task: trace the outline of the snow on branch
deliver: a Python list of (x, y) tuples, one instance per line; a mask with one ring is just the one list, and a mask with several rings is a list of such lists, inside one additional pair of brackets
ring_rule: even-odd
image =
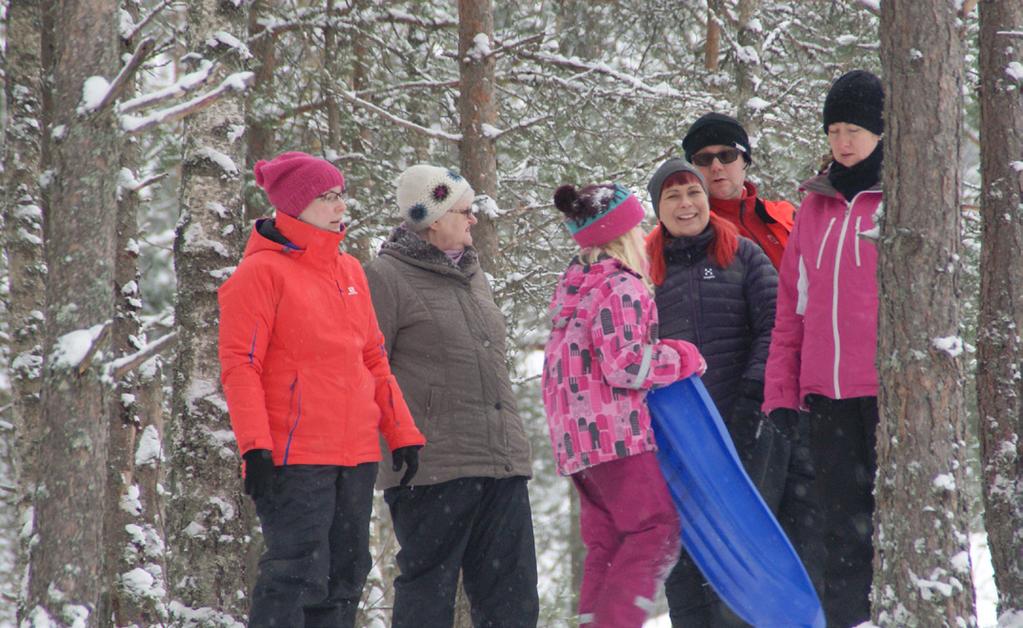
[(93, 357), (106, 338), (112, 324), (110, 320), (86, 329), (74, 330), (58, 337), (48, 361), (52, 369), (74, 369), (78, 375), (83, 374), (89, 367)]
[(491, 44), (489, 36), (485, 33), (477, 33), (473, 38), (471, 47), (466, 52), (466, 58), (478, 62), (482, 61), (493, 54), (493, 50)]
[(140, 41), (132, 56), (110, 84), (106, 93), (92, 111), (102, 111), (114, 101), (129, 83), (136, 72), (155, 47), (156, 40), (150, 36)]
[(414, 15), (394, 9), (388, 9), (385, 14), (380, 20), (392, 21), (417, 26), (424, 28), (432, 29), (458, 27), (459, 23), (456, 19), (446, 19), (436, 18), (430, 19), (426, 18), (421, 15)]
[(197, 71), (186, 74), (173, 84), (157, 91), (142, 95), (124, 102), (118, 107), (118, 112), (124, 114), (132, 112), (158, 103), (171, 98), (193, 91), (208, 80), (212, 73), (215, 64), (203, 58)]
[(352, 93), (341, 90), (336, 93), (345, 100), (377, 115), (404, 128), (410, 129), (437, 139), (441, 139), (453, 142), (459, 142), (463, 139), (461, 134), (452, 134), (436, 129), (427, 128), (393, 114), (373, 104), (359, 98)]
[(131, 41), (137, 35), (160, 13), (174, 2), (174, 0), (164, 0), (137, 23), (130, 26), (131, 30), (127, 30), (121, 35), (124, 40)]
[(547, 37), (547, 33), (538, 33), (515, 41), (507, 42), (495, 39), (493, 40), (497, 47), (492, 50), (491, 54), (495, 56), (530, 44), (543, 39)]
[(458, 88), (460, 83), (458, 79), (443, 81), (413, 81), (362, 90), (356, 94), (359, 98), (369, 95), (379, 95), (397, 91), (403, 91), (409, 89), (443, 89)]
[(247, 71), (233, 74), (224, 79), (219, 86), (188, 101), (166, 108), (145, 116), (121, 115), (121, 126), (127, 132), (133, 134), (140, 133), (163, 123), (177, 120), (208, 107), (224, 96), (232, 92), (243, 92), (254, 82), (254, 73)]
[(148, 344), (135, 353), (127, 355), (107, 363), (106, 367), (108, 376), (114, 381), (119, 381), (126, 375), (137, 367), (156, 355), (161, 354), (164, 350), (174, 346), (177, 341), (177, 332), (173, 331)]
[(552, 114), (545, 114), (524, 120), (513, 126), (503, 129), (499, 129), (490, 125), (485, 124), (483, 130), (485, 135), (488, 139), (495, 140), (508, 133), (527, 128), (552, 117)]
[(229, 49), (236, 51), (242, 59), (251, 59), (252, 55), (247, 45), (238, 39), (233, 35), (225, 31), (215, 31), (206, 41), (206, 45), (212, 48), (216, 48), (220, 46), (225, 46)]
[(868, 10), (872, 13), (879, 16), (881, 11), (880, 6), (881, 0), (855, 0), (853, 3), (858, 5)]
[(517, 51), (518, 55), (541, 62), (576, 70), (592, 72), (605, 75), (622, 82), (640, 91), (661, 97), (680, 98), (686, 97), (683, 93), (666, 85), (662, 86), (650, 86), (640, 79), (612, 68), (603, 63), (593, 63), (585, 62), (577, 58), (568, 58), (563, 56), (546, 53), (536, 53), (524, 51)]

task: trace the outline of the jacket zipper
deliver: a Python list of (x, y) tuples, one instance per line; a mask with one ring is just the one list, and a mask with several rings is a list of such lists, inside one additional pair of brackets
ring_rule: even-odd
[[(839, 378), (839, 369), (841, 357), (841, 345), (838, 322), (839, 278), (842, 248), (853, 206), (862, 192), (858, 192), (851, 200), (846, 203), (842, 227), (839, 234), (836, 249), (833, 277), (832, 322), (835, 351), (833, 374), (835, 399), (842, 399)], [(857, 265), (859, 265), (858, 252), (857, 247)], [(836, 220), (832, 217), (832, 223)], [(828, 229), (830, 231), (831, 223)], [(826, 231), (825, 240), (827, 236)]]
[(692, 305), (692, 311), (694, 326), (695, 344), (698, 349), (702, 347), (702, 343), (700, 334), (701, 320), (700, 312), (698, 307), (699, 299), (697, 294), (699, 290), (696, 275), (701, 269), (701, 265), (693, 263), (690, 267), (689, 275), (690, 291), (690, 302)]
[(857, 268), (861, 266), (860, 249), (860, 232), (861, 216), (857, 216), (855, 224), (854, 241), (855, 260)]
[(750, 234), (749, 238), (756, 243), (760, 249), (766, 251), (766, 249), (763, 244), (752, 230), (747, 227), (744, 220), (744, 214), (746, 207), (746, 199), (741, 199), (739, 206), (739, 220), (741, 225), (746, 232)]
[(757, 246), (760, 246), (760, 250), (764, 252), (764, 246), (757, 237), (753, 230), (746, 226), (746, 199), (744, 198), (739, 201), (739, 224), (743, 225), (743, 230), (750, 234), (750, 239), (757, 243)]
[(287, 464), (293, 437), (301, 418), (301, 390), (297, 390), (298, 376), (297, 373), (290, 387), (291, 396), (289, 402), (289, 417), (291, 413), (291, 406), (295, 403), (297, 394), (297, 409), (294, 423), (289, 431), (287, 443), (286, 443), (282, 466), (286, 466)]

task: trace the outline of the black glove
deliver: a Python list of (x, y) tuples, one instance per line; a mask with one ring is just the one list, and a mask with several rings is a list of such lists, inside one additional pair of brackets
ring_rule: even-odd
[(271, 451), (264, 449), (254, 449), (246, 452), (243, 456), (245, 463), (244, 491), (255, 501), (271, 491), (275, 468), (272, 458)]
[(771, 421), (788, 440), (792, 444), (796, 444), (800, 441), (798, 432), (799, 418), (799, 414), (796, 410), (788, 408), (776, 408), (770, 412), (769, 417)]
[(397, 448), (392, 453), (392, 469), (396, 472), (400, 471), (403, 465), (407, 468), (400, 481), (400, 486), (404, 487), (408, 485), (416, 474), (418, 470), (419, 462), (418, 450), (423, 446), (420, 445), (415, 445)]

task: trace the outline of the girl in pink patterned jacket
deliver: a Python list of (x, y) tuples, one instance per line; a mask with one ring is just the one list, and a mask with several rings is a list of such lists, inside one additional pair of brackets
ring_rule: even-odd
[(581, 249), (559, 280), (550, 308), (552, 331), (544, 352), (543, 394), (551, 438), (560, 474), (570, 475), (579, 494), (581, 535), (587, 549), (579, 606), (580, 626), (640, 627), (651, 608), (654, 593), (679, 556), (679, 520), (656, 461), (654, 440), (645, 399), (646, 391), (689, 376), (706, 368), (694, 345), (681, 340), (658, 340), (656, 309), (648, 277), (640, 223), (645, 213), (638, 200), (621, 185), (560, 186), (554, 196), (556, 207), (566, 215), (565, 224)]

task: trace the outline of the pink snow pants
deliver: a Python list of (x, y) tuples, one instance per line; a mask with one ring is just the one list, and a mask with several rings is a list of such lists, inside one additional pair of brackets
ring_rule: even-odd
[(571, 476), (580, 497), (580, 517), (581, 537), (587, 548), (579, 603), (580, 625), (592, 628), (640, 628), (652, 609), (654, 594), (678, 559), (680, 548), (680, 522), (654, 453), (648, 452), (596, 465)]

